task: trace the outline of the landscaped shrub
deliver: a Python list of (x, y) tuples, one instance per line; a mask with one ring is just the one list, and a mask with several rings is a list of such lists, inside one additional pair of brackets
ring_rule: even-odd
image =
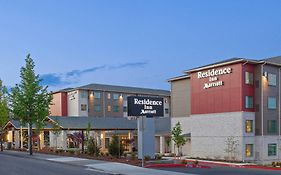
[(124, 149), (120, 141), (119, 140), (118, 136), (114, 135), (112, 138), (112, 140), (110, 144), (109, 145), (109, 149), (108, 147), (109, 154), (115, 157), (119, 157), (123, 154), (124, 150)]
[(87, 154), (92, 155), (99, 156), (100, 154), (100, 146), (99, 148), (93, 138), (89, 138), (88, 142), (87, 143)]
[(147, 161), (151, 160), (151, 157), (149, 155), (145, 155), (144, 158), (145, 161)]
[(162, 155), (160, 154), (156, 154), (155, 157), (156, 160), (161, 160), (162, 159)]

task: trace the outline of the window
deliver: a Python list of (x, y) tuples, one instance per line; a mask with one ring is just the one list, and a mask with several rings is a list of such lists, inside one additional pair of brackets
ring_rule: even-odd
[(88, 98), (88, 94), (87, 91), (81, 91), (80, 96), (82, 98)]
[(253, 155), (253, 144), (246, 144), (245, 153), (246, 157), (252, 157)]
[(99, 99), (101, 98), (101, 93), (99, 92), (94, 92), (94, 98)]
[(124, 106), (123, 108), (123, 112), (127, 112), (127, 106)]
[(253, 108), (253, 97), (251, 96), (245, 96), (245, 108), (250, 109), (248, 108)]
[(268, 133), (276, 133), (277, 131), (277, 124), (276, 120), (268, 120), (267, 123), (267, 129)]
[(269, 73), (268, 76), (268, 85), (272, 86), (276, 86), (276, 75), (274, 74)]
[(81, 104), (81, 111), (87, 111), (87, 104)]
[(118, 100), (119, 98), (119, 94), (113, 94), (113, 98), (114, 100)]
[(111, 99), (111, 93), (107, 93), (107, 99)]
[(253, 131), (253, 120), (246, 120), (246, 128), (245, 126), (246, 133), (252, 133)]
[(119, 106), (113, 106), (113, 112), (119, 112)]
[(123, 99), (126, 100), (127, 100), (128, 95), (124, 94), (123, 95)]
[(276, 156), (277, 154), (277, 144), (268, 144), (268, 156)]
[(253, 73), (249, 72), (245, 72), (245, 84), (252, 85), (253, 85)]
[(100, 112), (101, 110), (101, 105), (94, 105), (94, 111), (96, 112)]
[(107, 111), (110, 112), (111, 110), (111, 105), (108, 105), (107, 107)]
[(277, 107), (276, 102), (276, 97), (268, 97), (268, 109), (276, 109), (276, 105)]
[(165, 114), (169, 114), (169, 109), (167, 108), (165, 108)]

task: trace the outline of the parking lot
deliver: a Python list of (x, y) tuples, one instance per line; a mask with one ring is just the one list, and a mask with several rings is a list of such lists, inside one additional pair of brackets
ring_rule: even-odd
[(154, 168), (168, 171), (178, 172), (195, 174), (200, 175), (280, 175), (281, 173), (281, 171), (269, 170), (252, 169), (244, 168), (236, 168), (217, 166), (211, 166), (211, 168), (189, 168), (185, 167), (181, 168)]

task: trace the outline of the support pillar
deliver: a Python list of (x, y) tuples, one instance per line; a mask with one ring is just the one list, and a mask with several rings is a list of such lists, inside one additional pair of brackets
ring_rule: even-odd
[(160, 154), (164, 154), (165, 152), (165, 136), (160, 136)]

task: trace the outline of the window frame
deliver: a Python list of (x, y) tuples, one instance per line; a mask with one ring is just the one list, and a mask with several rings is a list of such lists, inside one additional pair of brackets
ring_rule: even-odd
[(254, 83), (254, 76), (253, 72), (251, 72), (245, 71), (245, 84), (248, 85), (253, 85)]
[[(253, 133), (254, 131), (254, 121), (252, 120), (245, 120), (245, 133)], [(248, 127), (247, 122), (250, 122), (250, 131), (248, 131), (247, 125)]]
[[(101, 105), (99, 104), (95, 104), (94, 107), (94, 112), (101, 112)], [(97, 110), (97, 107), (99, 107), (99, 110)]]
[[(273, 73), (268, 73), (268, 86), (277, 86), (277, 75)], [(272, 80), (273, 76), (275, 79), (273, 84), (272, 81), (269, 80)]]
[[(269, 110), (273, 110), (277, 109), (277, 98), (273, 96), (268, 96), (267, 103), (267, 107)], [(275, 107), (270, 107), (270, 99), (275, 99)]]
[[(254, 149), (254, 144), (245, 144), (245, 156), (248, 157), (253, 157), (254, 155), (254, 151), (253, 153)], [(248, 154), (247, 150), (248, 152), (247, 146), (250, 146), (250, 151), (251, 149), (250, 153), (252, 154), (248, 155)]]
[[(277, 156), (277, 144), (275, 143), (272, 143), (268, 144), (268, 156)], [(271, 148), (272, 150), (272, 146), (274, 146), (275, 150), (272, 151)]]
[[(254, 107), (254, 100), (253, 96), (245, 96), (245, 108), (248, 109), (253, 109)], [(250, 103), (246, 100), (249, 99), (247, 100), (251, 99), (251, 103)], [(248, 103), (248, 105), (251, 104), (251, 106), (247, 106)]]

